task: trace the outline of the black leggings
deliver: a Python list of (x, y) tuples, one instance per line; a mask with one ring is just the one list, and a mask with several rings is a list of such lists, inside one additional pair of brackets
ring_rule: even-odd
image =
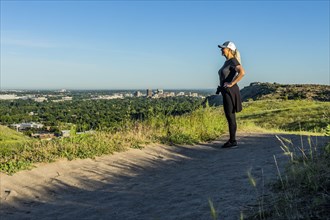
[(223, 100), (223, 105), (225, 114), (228, 124), (230, 137), (230, 141), (236, 141), (236, 132), (237, 128), (235, 111), (233, 102), (229, 93), (227, 92), (222, 92)]

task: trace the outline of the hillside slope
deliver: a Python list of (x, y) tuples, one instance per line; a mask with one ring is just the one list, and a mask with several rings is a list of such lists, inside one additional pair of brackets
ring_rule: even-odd
[(22, 134), (11, 129), (7, 127), (0, 125), (0, 146), (4, 144), (18, 142), (25, 141), (29, 139), (30, 138), (28, 138)]
[(245, 87), (241, 90), (242, 100), (246, 101), (249, 99), (257, 100), (272, 99), (298, 100), (306, 99), (310, 100), (323, 101), (330, 101), (330, 86), (326, 85), (301, 84), (288, 84), (266, 83), (262, 83), (257, 82), (249, 84), (249, 86)]

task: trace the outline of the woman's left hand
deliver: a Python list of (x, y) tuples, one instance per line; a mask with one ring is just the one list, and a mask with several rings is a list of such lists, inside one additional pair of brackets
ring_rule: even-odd
[(231, 83), (225, 82), (224, 85), (224, 87), (230, 88), (234, 85)]

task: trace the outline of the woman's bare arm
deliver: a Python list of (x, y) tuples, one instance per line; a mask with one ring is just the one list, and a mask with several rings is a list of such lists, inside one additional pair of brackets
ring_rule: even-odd
[(237, 66), (236, 66), (235, 70), (236, 70), (238, 74), (233, 80), (231, 83), (224, 83), (224, 87), (231, 87), (238, 83), (243, 77), (245, 75), (245, 71), (243, 67), (241, 66), (243, 65), (239, 65)]

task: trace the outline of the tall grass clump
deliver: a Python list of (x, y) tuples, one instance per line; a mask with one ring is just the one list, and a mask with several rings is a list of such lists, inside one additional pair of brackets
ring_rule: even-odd
[(226, 122), (223, 115), (222, 109), (216, 108), (206, 107), (208, 108), (200, 108), (196, 110), (191, 113), (181, 116), (168, 116), (166, 117), (160, 116), (152, 118), (148, 123), (150, 127), (154, 132), (154, 138), (158, 140), (163, 143), (178, 144), (191, 144), (213, 140), (215, 139), (225, 132), (226, 128)]
[(278, 197), (275, 204), (278, 210), (275, 216), (287, 216), (288, 219), (327, 219), (330, 215), (330, 159), (329, 142), (324, 148), (318, 149), (309, 140), (309, 145), (305, 150), (303, 146), (298, 147), (290, 146), (290, 141), (281, 139), (284, 152), (290, 157), (290, 162), (286, 172), (285, 177), (282, 183), (277, 182), (274, 187), (276, 193), (278, 191)]
[[(264, 215), (268, 218), (263, 218), (259, 213), (250, 216), (246, 219), (328, 219), (330, 215), (330, 142), (325, 146), (321, 148), (316, 148), (309, 139), (309, 146), (303, 147), (303, 145), (299, 147), (294, 146), (290, 140), (278, 136), (278, 138), (282, 145), (281, 147), (284, 153), (289, 158), (287, 167), (284, 173), (281, 173), (278, 168), (278, 181), (274, 183), (272, 188), (273, 192), (273, 198), (265, 201), (265, 206)], [(276, 158), (274, 155), (274, 161), (277, 166)]]

